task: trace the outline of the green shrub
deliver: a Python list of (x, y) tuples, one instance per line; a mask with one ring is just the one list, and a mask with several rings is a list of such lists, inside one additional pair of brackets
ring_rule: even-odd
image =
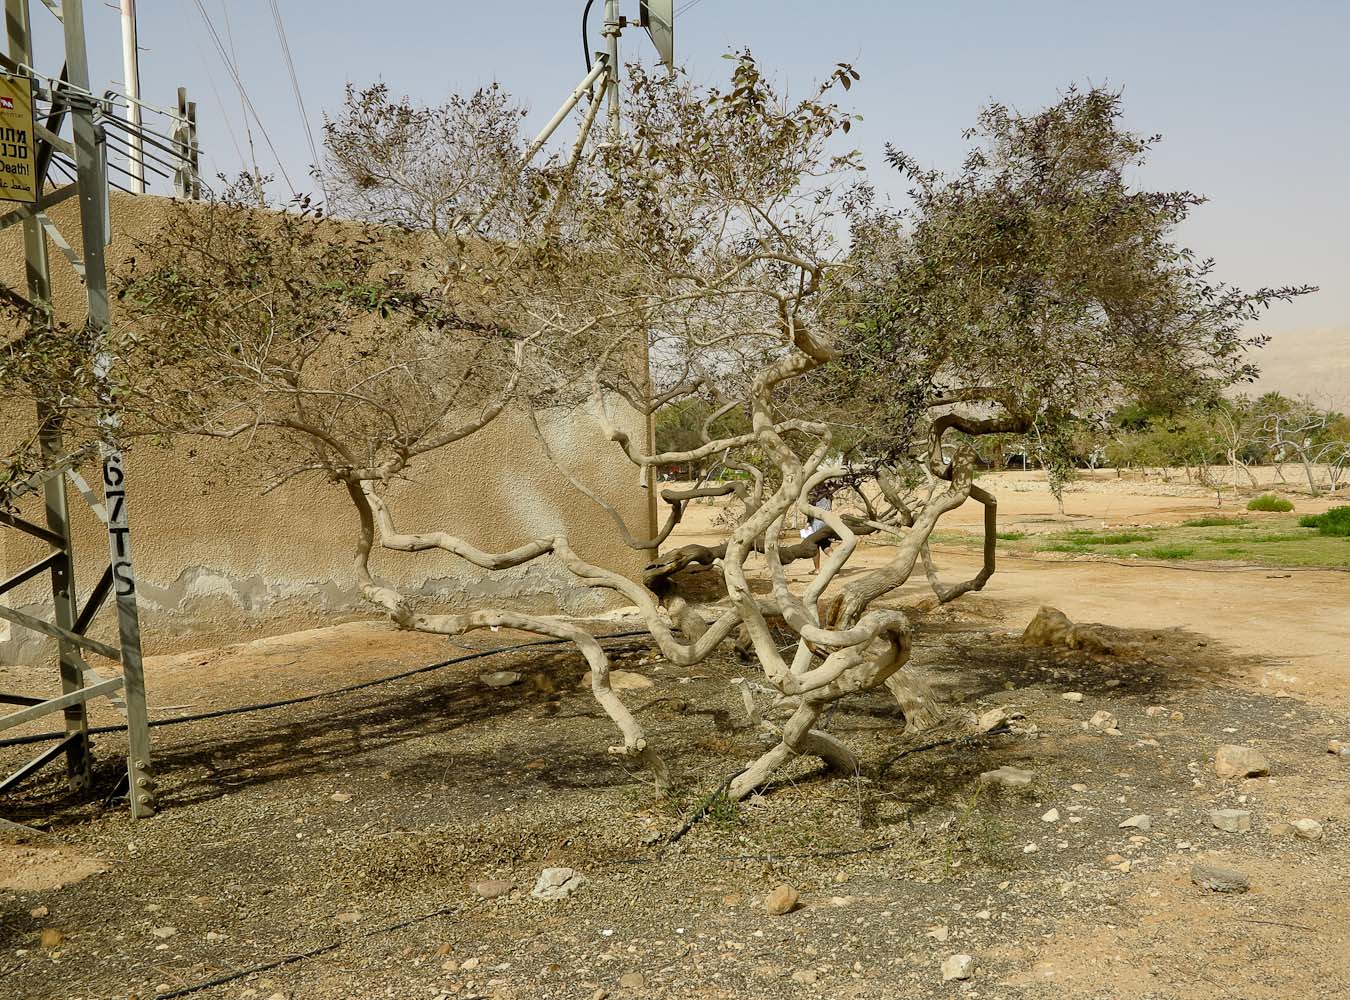
[(1141, 533), (1121, 532), (1103, 534), (1095, 537), (1089, 541), (1089, 544), (1104, 545), (1116, 545), (1153, 540), (1153, 535)]
[(1194, 548), (1190, 546), (1172, 545), (1164, 545), (1155, 547), (1143, 553), (1144, 557), (1163, 560), (1177, 560), (1184, 559), (1193, 554)]
[(1300, 518), (1299, 523), (1301, 527), (1316, 527), (1322, 535), (1329, 536), (1350, 537), (1350, 506), (1340, 506), (1331, 509), (1320, 515), (1309, 515)]
[(1026, 536), (1026, 532), (1016, 531), (1010, 531), (1006, 532), (1000, 532), (996, 534), (997, 539), (1005, 541), (1015, 541), (1024, 539)]
[(1207, 516), (1182, 522), (1180, 526), (1195, 528), (1231, 526), (1241, 526), (1247, 523), (1244, 519), (1218, 516)]
[(1268, 494), (1253, 498), (1247, 505), (1247, 509), (1252, 511), (1273, 512), (1287, 512), (1293, 510), (1293, 504), (1286, 499)]

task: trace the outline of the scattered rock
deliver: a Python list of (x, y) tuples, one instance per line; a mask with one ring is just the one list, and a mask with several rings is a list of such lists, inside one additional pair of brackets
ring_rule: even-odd
[(571, 868), (563, 867), (551, 867), (543, 870), (531, 892), (531, 896), (538, 899), (550, 901), (569, 897), (586, 881), (585, 877)]
[(995, 770), (984, 772), (979, 777), (979, 784), (989, 784), (1012, 788), (1029, 786), (1035, 777), (1035, 772), (1004, 765)]
[(1130, 817), (1118, 825), (1120, 829), (1134, 828), (1146, 833), (1151, 831), (1152, 827), (1151, 815), (1143, 814), (1139, 814)]
[(956, 980), (969, 980), (975, 973), (975, 961), (973, 957), (967, 954), (955, 954), (944, 960), (941, 966), (942, 977), (944, 982)]
[(477, 969), (481, 963), (480, 957), (475, 956), (467, 959), (460, 963), (459, 967), (461, 971), (472, 971)]
[(1145, 710), (1146, 716), (1150, 718), (1156, 718), (1168, 715), (1168, 709), (1163, 706), (1155, 706), (1148, 706)]
[(782, 884), (773, 889), (765, 898), (765, 910), (772, 915), (786, 915), (798, 907), (800, 900), (799, 892), (792, 886), (788, 884)]
[(165, 926), (151, 929), (151, 934), (158, 939), (165, 940), (169, 939), (177, 934), (177, 928), (170, 926)]
[(1296, 836), (1303, 839), (1312, 840), (1319, 840), (1323, 835), (1323, 827), (1318, 821), (1308, 818), (1293, 820), (1291, 825)]
[(1191, 868), (1191, 878), (1196, 885), (1211, 891), (1225, 893), (1246, 893), (1250, 888), (1250, 881), (1247, 875), (1241, 871), (1216, 865), (1197, 863)]
[(1210, 812), (1210, 819), (1213, 826), (1218, 829), (1226, 832), (1235, 833), (1245, 832), (1251, 830), (1251, 811), (1227, 808)]
[(1028, 625), (1021, 638), (1022, 643), (1029, 645), (1075, 649), (1101, 654), (1126, 653), (1130, 651), (1129, 645), (1114, 638), (1104, 626), (1085, 624), (1076, 625), (1061, 612), (1051, 607), (1041, 607), (1036, 615)]
[(815, 985), (818, 981), (818, 974), (813, 970), (807, 968), (802, 970), (797, 970), (792, 973), (791, 978), (794, 982), (805, 985)]
[(515, 883), (509, 880), (493, 879), (474, 881), (470, 887), (477, 895), (484, 899), (491, 900), (507, 895), (516, 888)]
[(1241, 778), (1261, 776), (1269, 774), (1269, 763), (1261, 753), (1249, 747), (1233, 745), (1223, 745), (1217, 750), (1214, 765), (1216, 774), (1221, 778)]
[[(643, 675), (632, 672), (620, 670), (610, 670), (609, 675), (610, 688), (615, 691), (640, 690), (652, 688), (655, 684), (651, 679)], [(582, 676), (578, 686), (584, 688), (590, 688), (592, 684), (592, 672), (588, 671)]]
[(479, 678), (480, 682), (487, 686), (494, 688), (500, 688), (510, 686), (517, 683), (521, 680), (522, 675), (518, 672), (506, 670), (501, 670), (481, 674)]
[(1116, 717), (1108, 711), (1102, 710), (1095, 713), (1088, 722), (1091, 727), (1101, 731), (1105, 731), (1118, 730), (1118, 723)]
[(63, 931), (55, 927), (44, 927), (40, 933), (40, 946), (45, 949), (54, 949), (60, 946), (63, 942), (65, 938)]
[(227, 935), (213, 930), (206, 933), (205, 940), (209, 942), (215, 942), (227, 939)]
[(1084, 695), (1079, 692), (1066, 692), (1061, 695), (1062, 699), (1074, 703), (1081, 703), (1084, 699)]
[(335, 919), (338, 923), (350, 925), (357, 923), (360, 919), (361, 914), (357, 911), (344, 911), (336, 914)]
[(994, 708), (980, 715), (977, 722), (977, 731), (982, 734), (998, 729), (1007, 725), (1009, 721), (1008, 713), (1002, 708)]
[(1041, 816), (1041, 821), (1049, 823), (1057, 823), (1060, 819), (1060, 814), (1057, 808), (1052, 808)]

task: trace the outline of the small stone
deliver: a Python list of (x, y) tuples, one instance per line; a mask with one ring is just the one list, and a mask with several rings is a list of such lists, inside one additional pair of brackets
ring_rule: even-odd
[(521, 680), (522, 675), (518, 672), (506, 670), (501, 670), (481, 674), (479, 678), (480, 682), (489, 687), (498, 688), (514, 685)]
[(1338, 740), (1332, 738), (1327, 745), (1327, 753), (1335, 755), (1340, 755), (1345, 754), (1350, 747)]
[(1117, 853), (1113, 853), (1106, 856), (1105, 861), (1108, 865), (1114, 866), (1117, 865), (1125, 860), (1123, 856)]
[(481, 963), (480, 957), (475, 956), (467, 959), (460, 963), (459, 968), (462, 971), (472, 971), (477, 969)]
[(211, 942), (215, 942), (227, 939), (227, 935), (214, 931), (208, 931), (205, 936), (206, 941)]
[(346, 803), (351, 801), (353, 797), (351, 793), (343, 791), (338, 791), (333, 793), (330, 797), (331, 800), (340, 803)]
[(35, 907), (30, 910), (30, 916), (34, 918), (41, 918), (49, 915), (49, 908), (44, 905)]
[(1146, 716), (1150, 718), (1156, 718), (1168, 715), (1168, 709), (1163, 706), (1155, 706), (1148, 706), (1145, 710)]
[(54, 949), (60, 946), (63, 942), (65, 938), (63, 931), (55, 927), (44, 927), (40, 933), (40, 946), (45, 949)]
[(1180, 711), (1172, 711), (1169, 717), (1170, 721), (1177, 722), (1183, 722), (1185, 718), (1184, 714)]
[(788, 884), (782, 884), (773, 889), (765, 898), (765, 910), (772, 915), (785, 915), (796, 909), (800, 901), (799, 893), (794, 887)]
[(926, 934), (931, 938), (939, 942), (947, 942), (950, 932), (948, 926), (944, 924), (942, 925), (936, 925), (927, 929)]
[(807, 969), (793, 971), (791, 978), (794, 982), (805, 985), (815, 985), (818, 981), (818, 974), (813, 970)]
[(584, 876), (569, 867), (551, 867), (543, 870), (531, 892), (531, 896), (541, 900), (552, 901), (566, 898), (573, 894), (586, 880)]
[(1296, 836), (1303, 839), (1312, 840), (1319, 840), (1323, 834), (1323, 827), (1318, 821), (1308, 818), (1293, 820), (1291, 825)]
[(449, 942), (442, 942), (433, 953), (433, 957), (438, 958), (444, 958), (450, 955), (453, 951), (453, 945)]
[(1194, 883), (1204, 889), (1224, 893), (1246, 893), (1250, 887), (1250, 880), (1246, 874), (1238, 870), (1210, 864), (1196, 863), (1191, 870), (1191, 878)]
[[(610, 670), (609, 675), (610, 688), (615, 691), (640, 690), (652, 688), (655, 684), (651, 679), (643, 675), (632, 672), (620, 670)], [(592, 687), (592, 674), (589, 670), (583, 676), (578, 687), (588, 688)]]
[(1031, 854), (1036, 853), (1039, 849), (1037, 844), (1033, 842), (1034, 843), (1028, 843), (1023, 849), (1023, 854)]
[(1075, 703), (1081, 703), (1084, 699), (1084, 695), (1079, 692), (1067, 692), (1060, 695), (1063, 700)]
[(1118, 825), (1120, 829), (1134, 828), (1146, 833), (1151, 832), (1152, 826), (1151, 816), (1144, 814), (1139, 814), (1130, 817)]
[(177, 934), (177, 929), (170, 926), (156, 927), (151, 930), (153, 936), (162, 940), (166, 940)]
[(1088, 790), (1088, 786), (1084, 784), (1079, 783), (1075, 783), (1070, 786), (1072, 791), (1079, 792), (1085, 792)]
[(1295, 834), (1294, 827), (1288, 823), (1281, 822), (1273, 825), (1270, 829), (1271, 836), (1287, 836)]
[(1035, 777), (1035, 772), (1005, 765), (994, 770), (981, 773), (979, 780), (979, 784), (991, 784), (1009, 788), (1029, 786)]
[(1225, 832), (1238, 833), (1249, 831), (1251, 827), (1251, 811), (1226, 808), (1210, 812), (1210, 821), (1215, 828)]
[(516, 888), (515, 883), (509, 880), (493, 879), (474, 881), (470, 887), (477, 895), (484, 899), (491, 900), (507, 895)]
[(942, 977), (944, 982), (956, 980), (969, 980), (975, 973), (975, 961), (972, 956), (965, 954), (955, 954), (944, 960), (941, 966)]
[(1116, 717), (1108, 711), (1103, 710), (1095, 713), (1088, 722), (1091, 727), (1100, 731), (1107, 731), (1119, 729)]
[(1216, 752), (1214, 767), (1217, 775), (1221, 778), (1241, 778), (1261, 776), (1269, 774), (1269, 763), (1261, 753), (1249, 747), (1233, 745), (1222, 745)]
[(1060, 819), (1060, 814), (1057, 808), (1052, 808), (1041, 816), (1041, 821), (1049, 823), (1057, 823)]
[(1132, 863), (1130, 860), (1126, 860), (1116, 865), (1116, 869), (1124, 873), (1129, 873), (1132, 867)]
[(1007, 712), (1002, 708), (994, 708), (980, 715), (977, 722), (977, 731), (982, 734), (987, 733), (1007, 725), (1009, 718)]
[(360, 919), (360, 915), (359, 911), (343, 911), (336, 914), (335, 919), (338, 923), (349, 925), (357, 923)]
[(630, 972), (622, 975), (619, 980), (620, 988), (633, 990), (644, 988), (646, 984), (645, 977), (641, 972)]

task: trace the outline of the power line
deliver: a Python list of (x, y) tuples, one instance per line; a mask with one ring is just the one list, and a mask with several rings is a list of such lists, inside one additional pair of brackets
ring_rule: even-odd
[(282, 17), (277, 0), (269, 0), (271, 10), (275, 27), (287, 67), (293, 93), (295, 97), (307, 143), (311, 152), (313, 166), (323, 191), (325, 202), (327, 201), (326, 183), (320, 170), (319, 155), (304, 102)]
[(194, 5), (208, 32), (219, 54), (238, 90), (242, 101), (258, 126), (283, 178), (293, 197), (298, 197), (298, 192), (290, 180), (283, 163), (245, 88), (236, 67), (232, 62), (211, 18), (201, 0), (193, 0)]

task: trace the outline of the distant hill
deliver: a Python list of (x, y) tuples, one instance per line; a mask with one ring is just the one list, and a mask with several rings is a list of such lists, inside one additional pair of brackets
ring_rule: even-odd
[(1309, 396), (1337, 409), (1350, 409), (1350, 328), (1278, 333), (1265, 348), (1252, 354), (1252, 360), (1261, 368), (1261, 377), (1255, 385), (1240, 390), (1252, 396), (1267, 391), (1278, 391), (1290, 396)]

